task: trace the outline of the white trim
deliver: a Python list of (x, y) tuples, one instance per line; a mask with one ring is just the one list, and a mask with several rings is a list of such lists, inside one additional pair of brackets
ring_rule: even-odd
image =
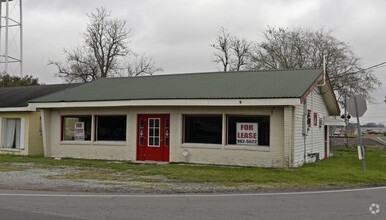
[(300, 105), (300, 98), (289, 98), (287, 99), (185, 99), (171, 100), (167, 99), (163, 100), (137, 100), (115, 101), (102, 101), (80, 102), (66, 102), (44, 103), (30, 103), (28, 108), (32, 109), (41, 108), (62, 108), (85, 107), (109, 107), (132, 106), (272, 106), (295, 105)]
[(0, 112), (25, 112), (32, 111), (30, 112), (36, 111), (36, 108), (31, 106), (27, 106), (29, 107), (20, 107), (4, 108), (0, 108)]
[(242, 150), (255, 151), (259, 151), (270, 152), (271, 151), (271, 147), (270, 146), (260, 145), (255, 146), (239, 145), (225, 145), (224, 149), (227, 150)]
[(92, 145), (110, 146), (125, 146), (129, 143), (126, 141), (94, 141), (93, 140)]
[(25, 123), (26, 125), (25, 119), (26, 121), (25, 117), (15, 116), (17, 117), (4, 117), (0, 118), (0, 123), (1, 121), (0, 128), (1, 135), (0, 133), (0, 143), (1, 149), (5, 149), (3, 146), (3, 138), (5, 130), (4, 129), (4, 123), (3, 125), (4, 119), (20, 119), (20, 139), (19, 148), (11, 149), (18, 151), (25, 150), (26, 146), (25, 147), (26, 143), (25, 141), (26, 137), (25, 129), (26, 129)]
[(75, 141), (67, 140), (63, 140), (58, 144), (63, 145), (92, 145), (92, 141)]
[(26, 146), (24, 145), (26, 144), (25, 141), (26, 137), (25, 132), (26, 127), (25, 124), (25, 117), (21, 117), (20, 120), (21, 120), (20, 131), (20, 150), (24, 150)]
[(345, 122), (342, 120), (330, 117), (325, 117), (324, 120), (324, 125), (329, 126), (345, 126)]
[(24, 149), (7, 148), (4, 148), (2, 147), (1, 146), (0, 151), (5, 152), (20, 152)]
[(220, 149), (224, 146), (221, 144), (213, 144), (197, 143), (183, 143), (182, 145), (181, 143), (181, 148), (188, 148), (205, 149)]
[[(161, 144), (161, 119), (159, 118), (148, 118), (148, 123), (147, 121), (148, 126), (147, 137), (148, 141), (147, 143), (147, 147), (156, 148), (157, 148), (161, 147), (160, 142)], [(151, 145), (149, 144), (150, 142), (150, 128), (158, 128), (156, 127), (150, 127), (150, 120), (158, 120), (158, 125), (159, 123), (158, 130), (158, 145), (153, 145), (155, 144)], [(153, 143), (154, 141), (157, 136), (152, 136), (153, 140)], [(155, 121), (154, 122), (155, 124)]]

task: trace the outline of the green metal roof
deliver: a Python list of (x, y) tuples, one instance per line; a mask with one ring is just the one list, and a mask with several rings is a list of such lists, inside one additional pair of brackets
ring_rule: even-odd
[(296, 70), (247, 71), (235, 72), (222, 72), (181, 74), (161, 75), (141, 77), (113, 78), (106, 78), (100, 79), (69, 89), (35, 99), (29, 102), (39, 103), (56, 102), (76, 102), (99, 101), (138, 100), (177, 99), (261, 99), (284, 98), (300, 98), (305, 94), (322, 73), (323, 69), (298, 69)]
[(25, 107), (29, 106), (28, 105), (28, 101), (45, 95), (76, 86), (80, 84), (59, 84), (57, 85), (38, 85), (32, 86), (10, 87), (0, 87), (0, 108)]

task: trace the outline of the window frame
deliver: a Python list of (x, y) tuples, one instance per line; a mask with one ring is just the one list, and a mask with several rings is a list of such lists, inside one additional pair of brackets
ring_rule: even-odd
[[(60, 141), (63, 142), (91, 142), (93, 139), (93, 128), (94, 118), (92, 114), (78, 115), (80, 114), (75, 114), (73, 115), (61, 115), (61, 126), (60, 124), (61, 130), (61, 134)], [(90, 140), (65, 140), (65, 130), (64, 125), (65, 127), (65, 118), (72, 118), (70, 117), (75, 118), (77, 117), (80, 118), (90, 117)], [(85, 130), (86, 132), (86, 127)]]
[[(147, 129), (148, 127), (147, 134), (147, 146), (150, 147), (158, 148), (161, 147), (161, 119), (159, 118), (148, 118), (147, 125), (148, 123)], [(152, 136), (150, 130), (153, 129), (154, 129), (154, 132), (155, 132), (156, 129), (158, 129), (158, 134), (154, 133), (153, 134)], [(153, 120), (154, 122), (153, 126), (152, 127), (150, 121)], [(158, 126), (156, 126), (156, 121), (158, 121)], [(149, 140), (152, 139), (152, 141)], [(154, 144), (157, 143), (158, 143), (159, 144)], [(157, 139), (157, 142), (156, 141)], [(153, 144), (150, 144), (151, 143)]]
[[(1, 150), (19, 151), (25, 149), (25, 118), (23, 117), (3, 117), (5, 118), (0, 118), (0, 139), (1, 141), (0, 146)], [(7, 126), (4, 126), (8, 123), (7, 120), (12, 120), (20, 120), (20, 128), (19, 126), (20, 131), (18, 132), (19, 134), (19, 146), (17, 147), (15, 142), (15, 147), (10, 148), (4, 147), (3, 143), (7, 130), (4, 128)]]
[[(223, 145), (223, 136), (224, 138), (223, 129), (224, 123), (223, 114), (182, 114), (182, 140), (181, 138), (182, 144), (202, 145)], [(217, 118), (217, 117), (221, 119), (221, 126), (220, 135), (221, 135), (220, 139), (220, 143), (202, 143), (192, 142), (188, 142), (185, 140), (186, 138), (186, 116), (191, 117), (206, 117)]]
[(318, 125), (318, 121), (319, 117), (318, 119), (318, 113), (316, 112), (314, 112), (313, 116), (313, 120), (314, 120), (313, 124), (316, 128)]
[(311, 128), (312, 124), (312, 120), (311, 116), (312, 112), (309, 108), (307, 111), (307, 128)]
[[(225, 133), (226, 138), (225, 141), (226, 145), (231, 146), (250, 147), (254, 148), (263, 147), (270, 147), (271, 143), (271, 115), (254, 115), (250, 114), (246, 115), (238, 114), (229, 114), (225, 115), (226, 124)], [(229, 143), (229, 129), (230, 123), (229, 125), (229, 120), (231, 117), (235, 117), (256, 118), (267, 118), (269, 127), (265, 129), (268, 129), (268, 136), (267, 140), (268, 144), (264, 144), (260, 145), (259, 142), (260, 138), (258, 137), (258, 144), (256, 145), (239, 144), (235, 143)], [(245, 122), (248, 123), (258, 123), (258, 135), (259, 137), (259, 128), (261, 129), (260, 123), (258, 122), (249, 121), (251, 122)]]
[[(91, 140), (92, 140), (95, 142), (126, 142), (128, 138), (127, 132), (128, 128), (128, 121), (127, 123), (128, 118), (127, 114), (94, 114), (96, 115), (92, 115), (93, 120), (92, 121), (92, 126), (94, 129), (94, 135)], [(123, 140), (98, 140), (98, 117), (125, 117), (125, 133), (124, 131), (125, 139)]]

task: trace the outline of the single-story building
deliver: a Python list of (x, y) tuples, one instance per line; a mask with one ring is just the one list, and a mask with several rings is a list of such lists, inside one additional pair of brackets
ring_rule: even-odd
[(337, 116), (341, 113), (327, 75), (320, 69), (299, 69), (291, 70), (225, 72), (164, 75), (122, 78), (104, 78), (30, 101), (30, 106), (41, 110), (44, 150), (46, 157), (61, 157), (114, 160), (182, 162), (206, 164), (272, 167), (295, 167), (314, 160), (327, 158), (329, 154), (328, 128), (323, 122), (330, 116)]
[(28, 106), (28, 101), (63, 89), (69, 88), (75, 85), (64, 84), (62, 85), (42, 85), (18, 87), (0, 87), (0, 154), (36, 155), (43, 155), (43, 145), (42, 132), (40, 124), (40, 112), (37, 112), (35, 108)]

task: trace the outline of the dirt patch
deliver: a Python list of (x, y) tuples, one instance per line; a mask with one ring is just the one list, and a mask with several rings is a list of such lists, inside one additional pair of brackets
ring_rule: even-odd
[[(63, 178), (68, 175), (82, 175), (85, 171), (82, 169), (71, 167), (62, 167), (53, 169), (35, 168), (30, 164), (21, 164), (15, 166), (20, 168), (16, 170), (9, 170), (6, 172), (0, 172), (0, 189), (30, 190), (68, 191), (79, 192), (107, 192), (138, 193), (146, 193), (150, 192), (155, 193), (195, 193), (202, 192), (206, 193), (211, 192), (231, 192), (240, 191), (235, 187), (220, 186), (207, 183), (182, 183), (166, 181), (163, 176), (156, 175), (154, 176), (144, 176), (131, 180), (115, 180), (91, 179)], [(248, 187), (243, 190), (251, 191), (252, 190), (258, 190), (259, 187), (253, 186), (255, 187)]]

